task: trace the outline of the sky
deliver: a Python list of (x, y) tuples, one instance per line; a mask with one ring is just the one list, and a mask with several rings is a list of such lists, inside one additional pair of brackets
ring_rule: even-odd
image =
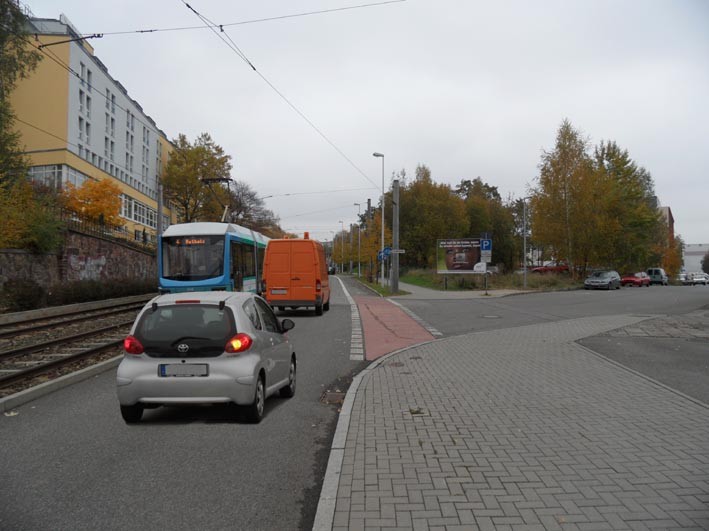
[[(134, 30), (180, 28), (206, 24), (180, 0), (101, 0), (25, 0), (35, 17), (58, 18), (62, 12), (82, 34), (105, 33), (103, 38), (90, 40), (96, 55), (171, 140), (184, 133), (191, 141), (205, 131), (233, 158), (232, 179), (247, 183), (277, 216), (285, 230), (327, 241), (355, 221), (369, 199), (377, 206), (382, 190), (382, 160), (371, 153), (384, 153), (384, 187), (389, 188), (393, 172), (404, 171), (412, 179), (419, 164), (427, 165), (435, 182), (453, 185), (478, 177), (498, 189), (503, 198), (527, 196), (536, 179), (543, 150), (552, 150), (559, 125), (566, 119), (594, 145), (612, 139), (652, 174), (660, 204), (672, 208), (676, 232), (688, 243), (709, 243), (709, 2), (702, 0), (541, 0), (537, 1), (411, 0), (375, 5), (379, 0), (188, 0), (191, 7), (212, 22), (219, 25), (257, 71), (208, 28), (140, 33)], [(333, 9), (340, 11), (293, 17), (288, 16)]]

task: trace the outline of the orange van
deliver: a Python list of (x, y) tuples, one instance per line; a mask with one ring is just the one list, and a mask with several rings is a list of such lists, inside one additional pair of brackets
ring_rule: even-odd
[(322, 315), (323, 311), (329, 310), (330, 298), (330, 290), (328, 273), (324, 250), (321, 243), (310, 239), (307, 231), (302, 239), (270, 239), (266, 248), (263, 270), (263, 287), (262, 294), (270, 305), (282, 311), (287, 307), (294, 309), (301, 307), (314, 307), (316, 315)]

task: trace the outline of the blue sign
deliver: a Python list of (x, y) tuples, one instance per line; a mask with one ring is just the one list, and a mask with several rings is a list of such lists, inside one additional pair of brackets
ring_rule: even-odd
[(382, 251), (378, 251), (377, 254), (377, 261), (380, 262), (382, 261)]
[(481, 239), (480, 241), (480, 245), (481, 251), (491, 251), (492, 249), (492, 240), (490, 239)]
[(391, 252), (391, 247), (386, 247), (383, 249), (384, 255), (384, 257), (387, 258), (390, 256)]

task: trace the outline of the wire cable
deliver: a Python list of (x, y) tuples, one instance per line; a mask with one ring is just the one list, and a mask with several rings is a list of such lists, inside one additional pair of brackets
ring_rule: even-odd
[[(300, 110), (258, 70), (253, 64), (243, 53), (223, 29), (223, 27), (215, 25), (209, 27), (221, 40), (256, 72), (256, 73), (286, 104), (317, 132), (319, 136), (323, 139), (337, 152), (361, 175), (377, 188), (377, 184), (363, 171), (332, 141)], [(184, 0), (181, 0), (186, 7), (194, 13), (201, 20), (209, 22), (207, 18), (202, 15), (198, 12)], [(226, 35), (231, 44), (221, 36), (222, 32)], [(215, 27), (220, 27), (220, 32), (216, 31)]]
[[(380, 6), (388, 4), (398, 3), (408, 1), (406, 0), (391, 0), (374, 3), (363, 4), (338, 8), (315, 11), (272, 17), (256, 19), (223, 24), (216, 26), (220, 28), (257, 23), (301, 17), (330, 13), (363, 8)], [(211, 25), (194, 26), (167, 28), (159, 28), (123, 31), (109, 32), (103, 32), (102, 35), (121, 35), (137, 33), (146, 33), (165, 32), (204, 29), (211, 27)]]

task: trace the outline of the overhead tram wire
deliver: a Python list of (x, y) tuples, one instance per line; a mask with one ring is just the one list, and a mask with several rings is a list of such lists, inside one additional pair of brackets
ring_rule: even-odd
[[(376, 187), (379, 186), (368, 176), (335, 144), (301, 111), (263, 75), (241, 51), (228, 34), (224, 31), (223, 26), (217, 25), (191, 7), (185, 0), (181, 0), (187, 8), (193, 12), (201, 20), (210, 24), (209, 29), (213, 32), (233, 51), (245, 62), (250, 66), (257, 75), (299, 115), (303, 119), (334, 149), (361, 175), (368, 181)], [(227, 42), (220, 33), (224, 33), (230, 42)], [(215, 30), (219, 27), (220, 31)]]
[[(295, 14), (249, 20), (223, 24), (216, 26), (220, 28), (257, 23), (301, 17), (338, 12), (363, 8), (380, 6), (390, 4), (404, 2), (408, 0), (389, 0), (380, 2), (357, 5)], [(203, 29), (209, 29), (211, 25), (193, 26), (169, 28), (162, 28), (109, 32), (102, 32), (101, 35), (121, 35), (137, 33), (148, 33), (180, 31)]]
[(257, 198), (261, 200), (272, 198), (276, 198), (290, 196), (305, 195), (309, 195), (329, 193), (334, 193), (347, 192), (368, 190), (377, 189), (379, 188), (368, 187), (363, 188), (346, 189), (332, 190), (315, 191), (307, 192), (299, 192), (279, 194), (268, 195)]

